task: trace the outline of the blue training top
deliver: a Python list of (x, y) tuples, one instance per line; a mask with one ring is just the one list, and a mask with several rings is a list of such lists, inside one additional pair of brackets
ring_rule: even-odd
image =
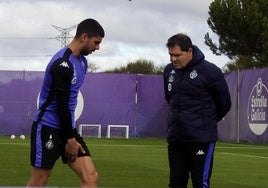
[(81, 55), (77, 58), (78, 57), (73, 56), (71, 49), (65, 47), (58, 52), (53, 56), (46, 69), (44, 80), (39, 99), (39, 108), (33, 120), (44, 125), (63, 130), (65, 135), (67, 139), (74, 136), (75, 123), (74, 114), (77, 103), (77, 97), (81, 86), (84, 80), (87, 68), (87, 61), (85, 57)]

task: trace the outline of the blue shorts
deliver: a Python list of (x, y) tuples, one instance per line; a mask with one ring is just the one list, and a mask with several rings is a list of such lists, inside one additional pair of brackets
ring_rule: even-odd
[[(60, 156), (61, 156), (63, 163), (66, 163), (67, 161), (65, 157), (65, 150), (66, 140), (63, 138), (61, 130), (37, 123), (38, 122), (33, 122), (31, 134), (31, 153), (30, 155), (31, 165), (35, 167), (52, 169), (55, 163)], [(87, 153), (78, 152), (78, 157), (89, 156), (91, 156), (89, 149), (87, 147), (85, 142), (84, 142), (82, 137), (77, 133), (75, 137), (76, 139), (82, 146), (86, 152)]]

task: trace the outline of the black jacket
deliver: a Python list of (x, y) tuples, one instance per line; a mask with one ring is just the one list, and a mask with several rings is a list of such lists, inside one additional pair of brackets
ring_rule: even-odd
[(183, 69), (174, 69), (172, 62), (166, 66), (164, 72), (164, 81), (165, 97), (170, 106), (171, 109), (168, 120), (168, 131), (167, 140), (169, 144), (194, 143), (205, 143), (217, 141), (218, 137), (217, 130), (217, 122), (223, 118), (230, 109), (231, 105), (231, 101), (228, 87), (223, 74), (217, 66), (205, 60), (204, 55), (196, 46), (193, 46), (193, 60)]

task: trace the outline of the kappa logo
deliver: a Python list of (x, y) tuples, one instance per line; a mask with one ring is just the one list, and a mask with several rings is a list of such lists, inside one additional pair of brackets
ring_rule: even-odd
[(198, 155), (205, 155), (204, 151), (202, 150), (197, 150), (199, 151), (195, 154)]
[(68, 68), (69, 68), (69, 66), (67, 62), (63, 62), (58, 66), (62, 66)]

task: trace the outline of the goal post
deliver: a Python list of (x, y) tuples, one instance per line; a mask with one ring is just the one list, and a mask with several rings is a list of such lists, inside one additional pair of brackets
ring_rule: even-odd
[(80, 124), (78, 128), (78, 133), (81, 135), (79, 136), (86, 137), (94, 137), (101, 138), (101, 124)]
[[(116, 137), (120, 137), (129, 138), (129, 125), (108, 125), (107, 128), (107, 136), (106, 136), (107, 138)], [(123, 129), (123, 133), (122, 131)]]

